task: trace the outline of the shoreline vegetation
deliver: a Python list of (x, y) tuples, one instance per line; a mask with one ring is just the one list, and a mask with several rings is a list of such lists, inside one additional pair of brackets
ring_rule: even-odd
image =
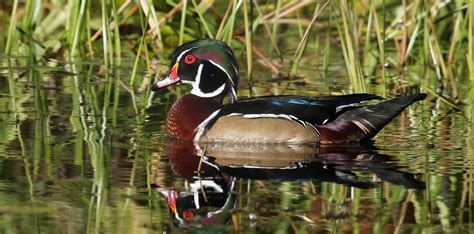
[[(164, 64), (169, 53), (178, 45), (188, 40), (205, 37), (219, 39), (231, 44), (243, 57), (248, 83), (252, 85), (252, 69), (255, 59), (275, 75), (294, 77), (308, 54), (317, 53), (323, 56), (316, 66), (326, 75), (334, 54), (344, 61), (353, 92), (364, 92), (368, 76), (377, 76), (385, 87), (394, 82), (403, 89), (414, 83), (420, 85), (429, 93), (442, 96), (453, 106), (460, 99), (459, 86), (464, 78), (474, 81), (473, 56), (473, 0), (443, 2), (371, 0), (361, 1), (286, 1), (282, 0), (268, 1), (197, 1), (193, 0), (173, 1), (126, 0), (116, 1), (58, 1), (15, 0), (8, 3), (2, 3), (0, 10), (3, 23), (0, 50), (3, 54), (11, 56), (33, 56), (34, 61), (44, 61), (51, 58), (72, 61), (79, 59), (102, 59), (105, 69), (120, 65), (124, 55), (135, 56), (134, 71), (143, 60), (150, 70), (152, 58), (157, 58)], [(290, 37), (294, 43), (285, 48), (286, 57), (282, 55), (281, 36)], [(423, 75), (415, 79), (409, 78), (413, 66)], [(435, 81), (444, 91), (440, 93), (430, 88)], [(133, 74), (129, 85), (136, 84)]]

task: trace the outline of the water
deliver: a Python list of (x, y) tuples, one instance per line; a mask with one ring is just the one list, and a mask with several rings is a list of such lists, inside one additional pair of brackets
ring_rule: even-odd
[[(473, 228), (473, 157), (471, 124), (468, 120), (470, 103), (463, 107), (466, 111), (455, 111), (432, 94), (423, 102), (414, 104), (393, 121), (366, 147), (262, 147), (214, 145), (198, 146), (167, 140), (164, 128), (166, 112), (176, 98), (187, 91), (186, 86), (149, 94), (147, 74), (140, 72), (137, 79), (143, 85), (134, 89), (129, 86), (131, 64), (107, 73), (95, 62), (63, 64), (57, 61), (49, 61), (49, 66), (30, 66), (22, 59), (4, 60), (0, 72), (0, 190), (0, 232), (32, 233), (37, 232), (118, 232), (122, 233), (175, 232), (194, 230), (221, 232), (377, 232), (467, 232)], [(348, 91), (348, 78), (334, 74), (329, 78), (310, 78), (311, 69), (301, 71), (304, 77), (296, 80), (274, 79), (262, 69), (255, 74), (255, 85), (252, 91), (255, 95), (282, 94), (316, 95)], [(240, 96), (247, 96), (249, 91), (242, 81)], [(380, 94), (380, 86), (375, 83), (368, 90)], [(159, 72), (165, 72), (167, 67), (159, 66)]]

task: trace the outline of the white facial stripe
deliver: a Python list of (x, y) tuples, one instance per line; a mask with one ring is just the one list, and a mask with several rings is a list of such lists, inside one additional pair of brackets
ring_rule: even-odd
[(204, 64), (200, 64), (198, 68), (198, 70), (195, 78), (195, 82), (197, 85), (198, 86), (201, 80), (201, 75)]
[[(224, 72), (227, 76), (229, 81), (231, 82), (232, 86), (234, 86), (235, 85), (230, 75), (229, 74), (222, 66), (211, 60), (207, 60), (210, 62), (214, 65), (216, 66)], [(193, 49), (198, 48), (197, 45), (196, 47), (192, 47), (180, 53), (177, 58), (175, 62), (180, 61), (182, 57), (185, 54), (189, 51)], [(237, 75), (238, 75), (238, 71), (236, 67), (232, 64), (232, 66), (234, 69)], [(233, 56), (233, 54), (229, 51), (226, 48), (225, 51), (229, 53), (229, 54)]]
[[(228, 79), (231, 83), (231, 93), (235, 100), (238, 100), (237, 93), (236, 95), (236, 90), (234, 88), (235, 84), (232, 79), (228, 72), (220, 65), (211, 60), (208, 61), (210, 62), (214, 65), (220, 69), (226, 74)], [(238, 75), (238, 72), (236, 67), (232, 64), (232, 66), (234, 69), (236, 73), (234, 74)], [(226, 49), (226, 51), (232, 55), (233, 54)], [(231, 101), (232, 103), (232, 100)]]
[(230, 80), (231, 84), (232, 84), (233, 87), (234, 85), (234, 83), (232, 79), (231, 78), (231, 77), (227, 71), (220, 65), (211, 60), (207, 60), (217, 67), (223, 71), (227, 76), (228, 80)]
[(220, 94), (224, 91), (225, 87), (225, 84), (223, 84), (218, 88), (214, 91), (209, 93), (204, 93), (199, 87), (199, 86), (201, 79), (201, 75), (204, 64), (200, 64), (196, 75), (195, 80), (194, 82), (190, 81), (186, 81), (185, 83), (189, 83), (192, 84), (193, 88), (191, 92), (193, 94), (200, 97), (206, 97), (206, 98), (210, 97), (214, 97)]
[[(223, 47), (226, 52), (232, 57), (234, 57), (234, 55), (230, 49), (225, 47)], [(235, 72), (238, 76), (238, 73), (239, 75), (237, 67), (232, 64), (232, 68), (233, 67)]]
[(198, 48), (196, 47), (192, 47), (180, 53), (177, 58), (175, 62), (181, 61), (180, 60), (184, 54), (191, 50), (195, 48)]

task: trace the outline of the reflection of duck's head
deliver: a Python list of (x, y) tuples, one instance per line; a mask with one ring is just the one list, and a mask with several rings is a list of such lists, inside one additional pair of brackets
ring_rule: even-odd
[(166, 198), (171, 212), (171, 216), (175, 224), (180, 227), (200, 228), (206, 226), (224, 224), (228, 222), (230, 218), (229, 210), (235, 206), (236, 200), (236, 194), (234, 191), (235, 179), (232, 180), (229, 188), (223, 187), (211, 180), (194, 181), (194, 182), (190, 184), (190, 191), (183, 192), (179, 192), (173, 189), (158, 189)]
[(171, 212), (171, 216), (177, 226), (182, 227), (203, 227), (209, 225), (214, 225), (227, 222), (230, 218), (228, 210), (234, 206), (236, 199), (235, 193), (233, 192), (235, 180), (231, 178), (222, 176), (220, 172), (217, 168), (201, 162), (202, 157), (197, 155), (195, 147), (192, 143), (179, 141), (169, 140), (167, 147), (167, 154), (170, 166), (175, 175), (184, 178), (187, 182), (187, 188), (180, 191), (173, 188), (158, 188), (158, 190), (166, 199)]

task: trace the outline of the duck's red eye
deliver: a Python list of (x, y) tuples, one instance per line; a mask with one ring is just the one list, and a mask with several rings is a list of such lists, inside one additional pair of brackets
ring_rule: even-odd
[(193, 55), (189, 54), (188, 56), (187, 54), (184, 60), (185, 63), (187, 64), (191, 64), (195, 62), (196, 61), (196, 57)]

